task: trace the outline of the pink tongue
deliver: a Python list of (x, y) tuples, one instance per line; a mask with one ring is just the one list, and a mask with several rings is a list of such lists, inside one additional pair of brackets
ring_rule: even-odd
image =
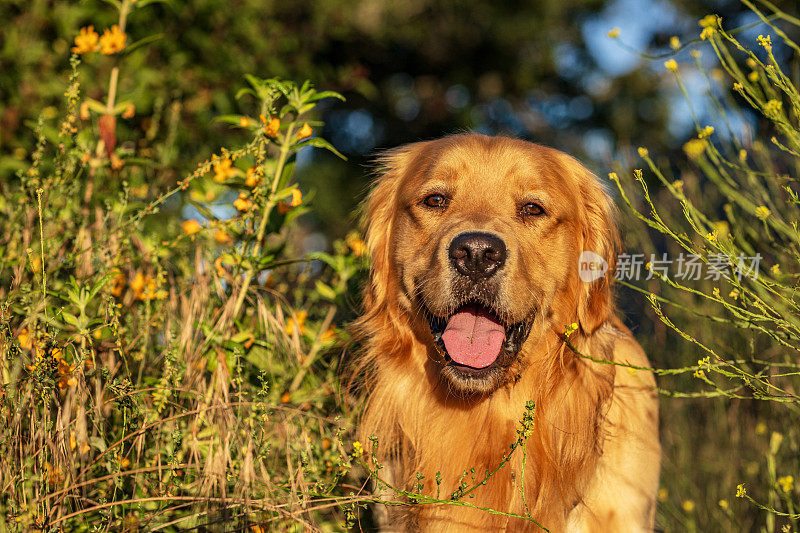
[(449, 355), (455, 363), (475, 368), (485, 368), (495, 361), (500, 352), (505, 334), (503, 326), (493, 318), (485, 310), (470, 306), (464, 308), (451, 317), (443, 334), (442, 339)]

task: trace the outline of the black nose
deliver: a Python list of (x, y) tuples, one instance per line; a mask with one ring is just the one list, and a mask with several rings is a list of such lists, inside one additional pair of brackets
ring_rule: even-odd
[(499, 238), (491, 234), (478, 232), (470, 232), (461, 234), (454, 238), (449, 247), (449, 256), (452, 263), (458, 272), (475, 280), (489, 278), (504, 264), (507, 254), (505, 243)]

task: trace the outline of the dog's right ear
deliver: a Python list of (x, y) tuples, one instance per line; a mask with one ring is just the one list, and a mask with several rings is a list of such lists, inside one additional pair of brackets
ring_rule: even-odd
[(368, 287), (366, 288), (364, 304), (367, 312), (383, 308), (393, 309), (391, 299), (396, 298), (397, 290), (391, 286), (395, 281), (395, 267), (391, 251), (392, 240), (395, 232), (396, 216), (400, 208), (399, 201), (400, 184), (413, 156), (416, 151), (416, 145), (412, 144), (394, 149), (384, 153), (378, 159), (378, 176), (365, 203), (364, 215), (362, 223), (366, 234), (366, 245), (371, 261)]

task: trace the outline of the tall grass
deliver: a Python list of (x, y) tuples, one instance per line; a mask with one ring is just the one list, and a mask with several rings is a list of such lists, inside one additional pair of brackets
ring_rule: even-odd
[[(43, 116), (36, 127), (37, 148), (13, 183), (2, 183), (0, 283), (0, 417), (0, 521), (12, 530), (180, 530), (201, 525), (219, 530), (232, 527), (254, 530), (341, 526), (350, 488), (338, 482), (350, 466), (341, 436), (351, 423), (335, 416), (334, 368), (329, 349), (347, 338), (339, 323), (349, 281), (362, 269), (363, 244), (355, 234), (334, 245), (334, 253), (307, 256), (298, 249), (295, 219), (310, 207), (293, 174), (297, 152), (312, 147), (336, 151), (314, 132), (322, 125), (312, 117), (319, 100), (340, 95), (285, 81), (247, 77), (247, 87), (239, 92), (244, 114), (219, 118), (250, 136), (244, 147), (222, 148), (181, 179), (165, 179), (159, 156), (179, 148), (175, 134), (182, 126), (177, 112), (150, 117), (150, 127), (137, 138), (121, 138), (117, 123), (134, 118), (136, 111), (118, 87), (126, 52), (148, 42), (148, 35), (136, 43), (125, 33), (128, 17), (136, 17), (148, 2), (120, 1), (117, 24), (102, 34), (87, 26), (76, 39), (71, 60), (72, 72), (59, 124)], [(83, 62), (113, 62), (109, 80), (86, 89), (77, 82)], [(181, 202), (192, 206), (195, 218), (184, 221), (178, 212)], [(102, 88), (103, 99), (87, 98)]]

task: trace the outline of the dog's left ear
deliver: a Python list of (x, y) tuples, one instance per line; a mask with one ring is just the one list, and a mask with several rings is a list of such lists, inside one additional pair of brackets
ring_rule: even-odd
[(579, 325), (583, 334), (590, 334), (611, 317), (614, 311), (614, 306), (612, 286), (616, 267), (616, 257), (620, 247), (620, 236), (615, 221), (615, 211), (612, 200), (594, 175), (574, 159), (570, 158), (570, 168), (574, 173), (580, 193), (581, 215), (581, 262), (604, 261), (605, 270), (601, 273), (597, 270), (584, 271), (579, 277), (580, 286), (577, 312)]

